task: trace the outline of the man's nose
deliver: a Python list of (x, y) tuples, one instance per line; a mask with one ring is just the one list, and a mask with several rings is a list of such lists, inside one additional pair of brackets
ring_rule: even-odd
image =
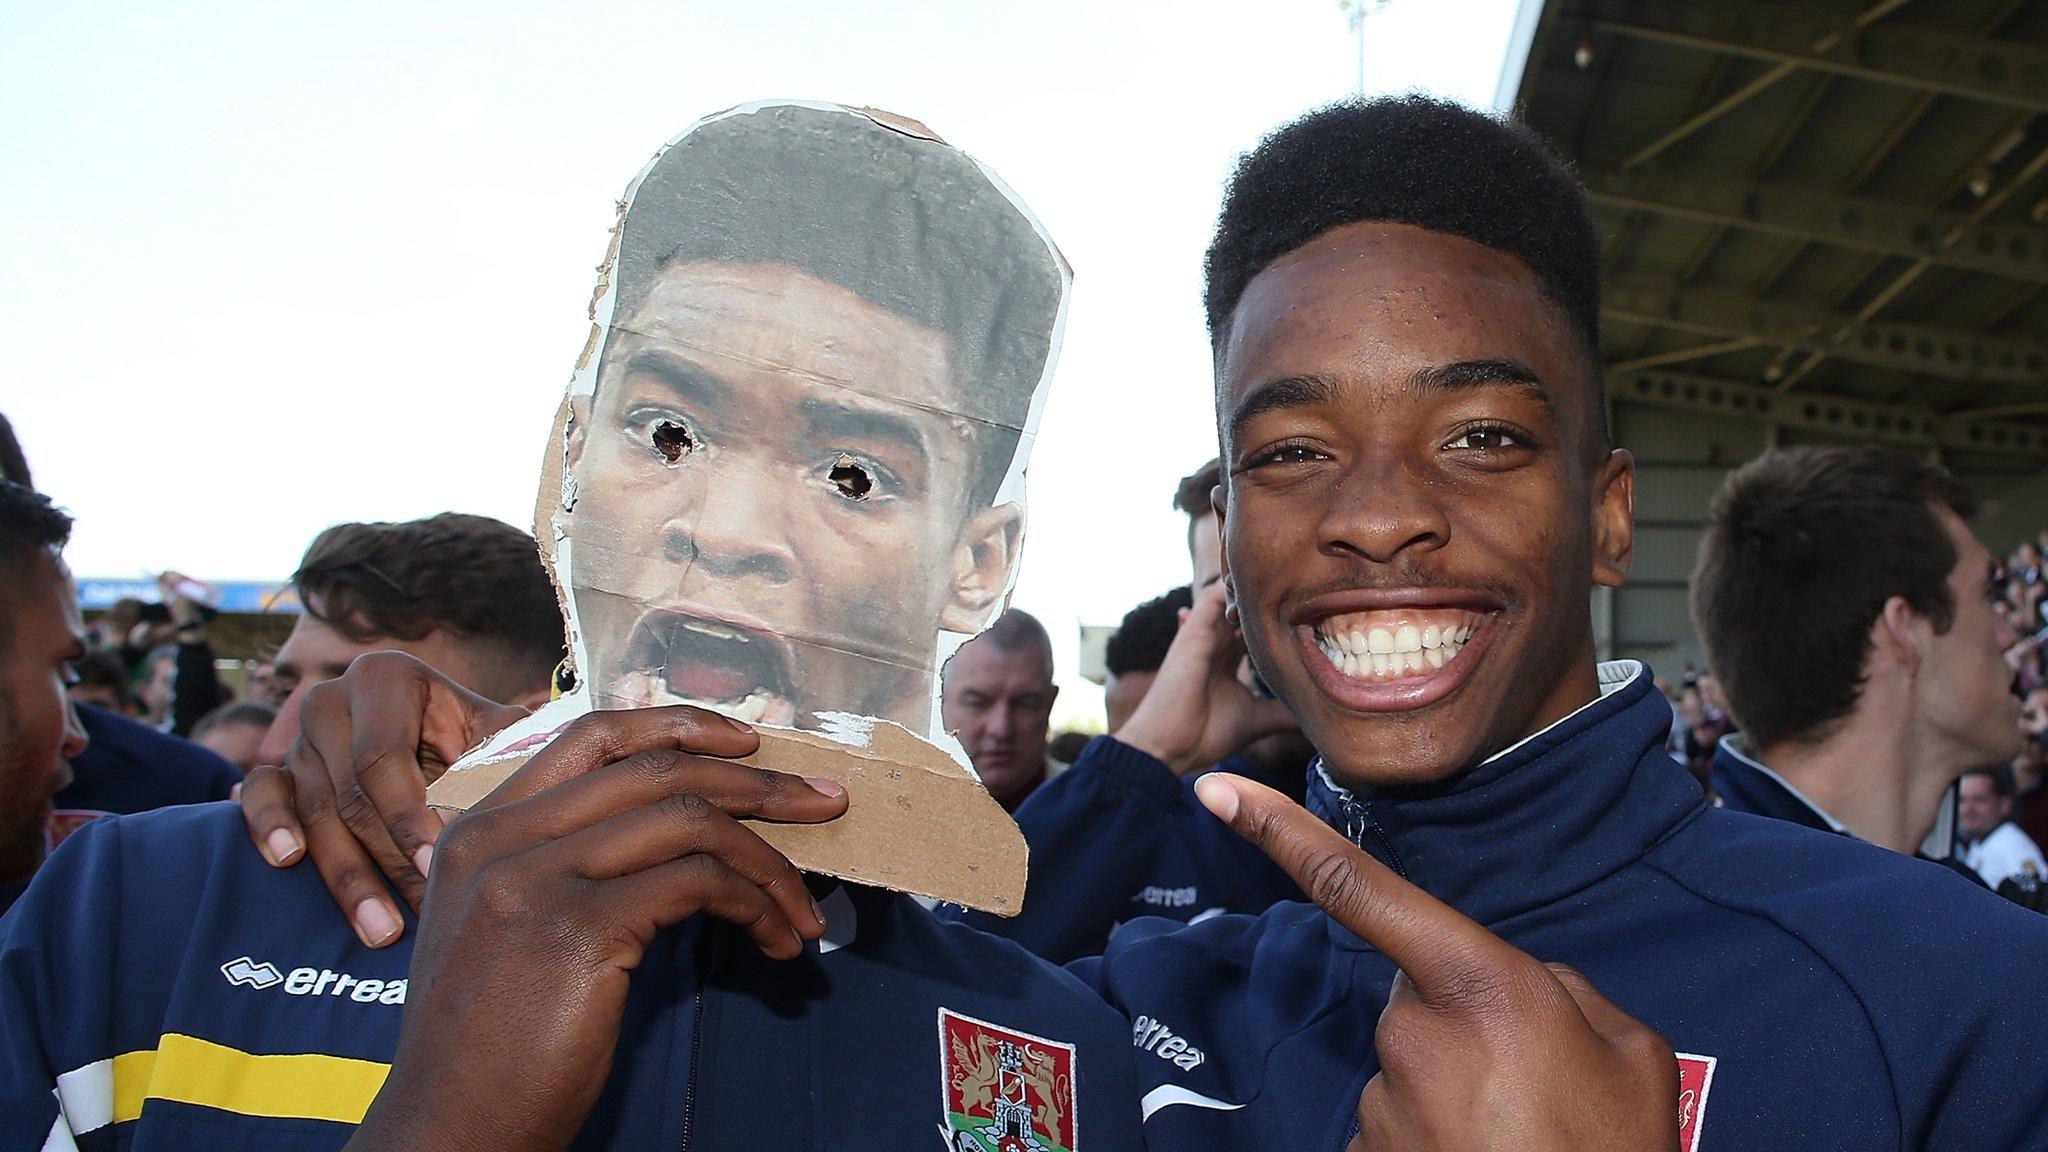
[(1451, 530), (1447, 515), (1426, 478), (1415, 474), (1407, 462), (1389, 453), (1385, 458), (1363, 458), (1340, 479), (1321, 524), (1319, 545), (1325, 552), (1352, 553), (1379, 563), (1389, 563), (1408, 550), (1432, 551), (1448, 542)]
[(794, 579), (795, 561), (783, 503), (795, 496), (789, 478), (770, 475), (766, 469), (733, 467), (693, 478), (704, 487), (692, 509), (670, 519), (664, 527), (663, 544), (666, 557), (674, 562), (704, 567), (708, 574), (727, 577), (750, 576), (781, 584)]
[(1016, 728), (1015, 718), (1011, 708), (1006, 705), (998, 705), (989, 711), (985, 729), (987, 735), (994, 739), (1007, 741), (1014, 735)]
[(66, 716), (63, 741), (60, 751), (61, 758), (68, 760), (75, 758), (85, 751), (89, 743), (89, 739), (83, 727), (81, 718), (72, 702), (67, 698), (65, 705)]
[(268, 728), (259, 746), (259, 764), (282, 765), (291, 745), (297, 740), (300, 729), (300, 710), (302, 701), (310, 685), (301, 684), (293, 689), (280, 706), (276, 716)]

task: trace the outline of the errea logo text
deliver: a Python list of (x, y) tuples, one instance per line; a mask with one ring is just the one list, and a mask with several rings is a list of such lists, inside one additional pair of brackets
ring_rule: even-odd
[(331, 970), (300, 966), (283, 975), (274, 965), (243, 956), (221, 966), (222, 973), (231, 985), (262, 990), (282, 984), (284, 993), (296, 997), (345, 997), (352, 1002), (368, 1004), (403, 1005), (409, 981), (404, 980), (365, 979)]
[(1188, 1044), (1185, 1038), (1174, 1033), (1161, 1022), (1140, 1014), (1133, 1023), (1133, 1043), (1139, 1050), (1149, 1052), (1172, 1063), (1182, 1071), (1190, 1071), (1206, 1060), (1203, 1050)]

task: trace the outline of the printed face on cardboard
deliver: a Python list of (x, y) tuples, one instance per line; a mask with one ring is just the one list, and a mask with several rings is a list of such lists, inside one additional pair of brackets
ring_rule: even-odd
[(698, 702), (753, 722), (812, 729), (831, 713), (893, 721), (922, 736), (931, 729), (936, 665), (947, 640), (973, 635), (999, 614), (1014, 577), (1023, 524), (1022, 470), (1058, 335), (1068, 271), (1042, 230), (1009, 191), (971, 159), (906, 121), (832, 106), (777, 104), (745, 107), (701, 122), (669, 144), (630, 190), (593, 317), (598, 326), (567, 397), (559, 484), (543, 479), (541, 532), (566, 592), (581, 693), (595, 709)]

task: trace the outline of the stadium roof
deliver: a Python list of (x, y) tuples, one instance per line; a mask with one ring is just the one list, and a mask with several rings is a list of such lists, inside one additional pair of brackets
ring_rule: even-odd
[(1574, 157), (1595, 199), (1607, 244), (1603, 347), (1611, 395), (1618, 401), (1708, 411), (1811, 433), (1883, 440), (2014, 475), (2048, 467), (2048, 4), (2016, 0), (1888, 0), (1786, 4), (1732, 0), (1546, 0), (1515, 101), (1521, 116)]

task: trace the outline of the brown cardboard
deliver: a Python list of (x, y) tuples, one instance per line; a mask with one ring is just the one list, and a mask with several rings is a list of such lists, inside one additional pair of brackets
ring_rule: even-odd
[[(892, 728), (863, 750), (807, 733), (762, 728), (760, 749), (742, 762), (764, 769), (840, 781), (848, 790), (848, 813), (836, 821), (815, 825), (744, 822), (799, 868), (1008, 916), (1021, 911), (1029, 851), (1020, 831), (972, 775), (939, 749)], [(523, 755), (477, 768), (449, 772), (428, 788), (428, 802), (438, 809), (463, 810), (473, 806), (527, 761)]]
[(954, 741), (936, 728), (938, 672), (951, 651), (1001, 614), (1015, 579), (1024, 523), (1023, 475), (1061, 336), (1070, 271), (1042, 227), (1000, 179), (913, 119), (840, 105), (773, 102), (735, 107), (695, 124), (659, 151), (620, 199), (589, 311), (591, 327), (549, 437), (536, 504), (535, 533), (564, 610), (573, 682), (566, 695), (475, 749), (432, 786), (430, 800), (451, 809), (472, 805), (577, 715), (599, 709), (694, 703), (754, 724), (764, 741), (753, 763), (842, 780), (852, 796), (848, 815), (826, 826), (759, 826), (801, 868), (1011, 915), (1021, 904), (1026, 849), (1016, 827), (979, 785)]

